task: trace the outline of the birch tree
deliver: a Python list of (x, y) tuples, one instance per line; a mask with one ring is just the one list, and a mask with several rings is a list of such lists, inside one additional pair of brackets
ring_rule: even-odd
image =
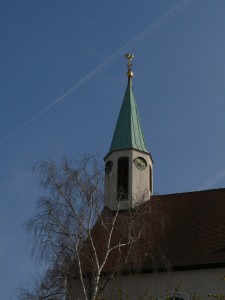
[[(49, 266), (49, 270), (35, 286), (32, 290), (21, 290), (20, 299), (29, 299), (24, 297), (30, 294), (30, 299), (70, 299), (76, 299), (79, 288), (82, 288), (82, 299), (89, 300), (97, 299), (111, 279), (119, 272), (129, 256), (130, 250), (139, 238), (142, 230), (141, 213), (137, 207), (122, 213), (119, 208), (120, 202), (118, 200), (118, 209), (113, 212), (103, 207), (103, 171), (96, 157), (86, 157), (79, 162), (69, 162), (65, 158), (59, 166), (51, 160), (38, 163), (34, 169), (38, 176), (44, 194), (37, 202), (37, 209), (35, 215), (26, 224), (26, 228), (33, 238), (33, 253), (38, 260), (44, 260)], [(78, 287), (75, 286), (78, 281)]]

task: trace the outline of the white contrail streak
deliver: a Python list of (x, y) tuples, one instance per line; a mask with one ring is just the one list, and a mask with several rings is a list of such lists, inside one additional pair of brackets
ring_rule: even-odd
[(225, 169), (222, 170), (216, 175), (212, 178), (206, 181), (203, 185), (198, 188), (198, 190), (204, 190), (208, 189), (212, 187), (218, 182), (222, 180), (224, 177), (225, 179)]
[(183, 0), (176, 5), (147, 27), (119, 49), (115, 52), (109, 57), (101, 63), (80, 80), (72, 87), (68, 90), (62, 95), (48, 105), (42, 110), (11, 133), (0, 141), (0, 146), (10, 139), (18, 133), (25, 128), (35, 120), (45, 113), (58, 103), (63, 100), (73, 92), (88, 81), (97, 74), (99, 73), (114, 61), (118, 57), (125, 52), (126, 49), (139, 43), (147, 37), (150, 36), (163, 25), (169, 21), (170, 19), (174, 17), (191, 3), (197, 0)]

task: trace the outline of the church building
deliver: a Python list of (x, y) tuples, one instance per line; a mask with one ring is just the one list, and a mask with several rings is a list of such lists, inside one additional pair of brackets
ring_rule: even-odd
[[(225, 276), (225, 188), (218, 189), (163, 195), (154, 195), (153, 188), (153, 160), (146, 145), (136, 102), (134, 96), (132, 83), (133, 77), (132, 64), (133, 54), (125, 54), (128, 61), (128, 82), (118, 119), (109, 151), (104, 159), (105, 164), (104, 209), (112, 219), (117, 214), (121, 220), (128, 220), (130, 215), (138, 211), (140, 228), (139, 234), (134, 247), (129, 250), (129, 255), (123, 255), (123, 248), (119, 248), (120, 256), (120, 272), (115, 272), (112, 280), (108, 282), (101, 295), (105, 295), (107, 299), (117, 299), (118, 291), (123, 291), (124, 299), (134, 300), (139, 299), (150, 299), (150, 295), (158, 299), (168, 299), (185, 300), (192, 299), (195, 293), (205, 299), (209, 299), (208, 294), (225, 294), (225, 283), (221, 278)], [(94, 240), (99, 245), (100, 253), (104, 247), (104, 234), (100, 233), (98, 224), (93, 227)], [(104, 270), (105, 277), (116, 266), (116, 255), (109, 255)], [(110, 242), (112, 243), (123, 229), (120, 220), (115, 227), (115, 233)], [(83, 299), (78, 297), (76, 293), (75, 299)]]

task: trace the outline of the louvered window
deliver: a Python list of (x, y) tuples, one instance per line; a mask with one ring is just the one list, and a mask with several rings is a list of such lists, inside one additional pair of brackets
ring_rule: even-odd
[(128, 194), (129, 172), (129, 158), (127, 157), (123, 157), (118, 159), (118, 165), (117, 184), (117, 192), (118, 200), (125, 200), (128, 198)]
[(150, 165), (149, 166), (149, 177), (150, 185), (150, 189), (151, 195), (153, 190), (152, 176), (152, 169)]

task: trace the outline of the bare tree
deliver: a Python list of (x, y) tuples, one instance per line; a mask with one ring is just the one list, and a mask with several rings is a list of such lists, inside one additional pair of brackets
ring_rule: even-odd
[(66, 292), (65, 285), (65, 280), (63, 276), (61, 275), (63, 274), (61, 269), (57, 271), (57, 268), (49, 268), (45, 273), (43, 276), (39, 276), (29, 285), (21, 287), (18, 290), (18, 299), (21, 300), (42, 300), (46, 299), (51, 300), (58, 300), (65, 299)]
[(118, 209), (113, 212), (105, 208), (103, 202), (103, 173), (96, 157), (86, 157), (82, 160), (74, 163), (64, 159), (59, 167), (52, 161), (46, 161), (38, 163), (35, 168), (45, 195), (40, 198), (37, 203), (37, 211), (35, 215), (25, 226), (34, 239), (33, 248), (33, 253), (39, 260), (44, 260), (49, 264), (50, 268), (45, 275), (35, 286), (32, 292), (26, 289), (20, 291), (20, 299), (65, 299), (65, 295), (69, 299), (76, 299), (74, 292), (74, 282), (78, 282), (83, 294), (82, 299), (89, 300), (96, 300), (107, 284), (125, 263), (130, 252), (130, 247), (139, 239), (141, 232), (140, 212), (138, 208), (121, 212), (119, 209), (120, 201), (118, 201)]

